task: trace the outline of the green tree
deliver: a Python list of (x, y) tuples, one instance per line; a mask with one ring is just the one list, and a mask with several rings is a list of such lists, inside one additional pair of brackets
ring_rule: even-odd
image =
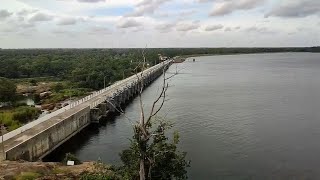
[(16, 91), (16, 86), (11, 80), (1, 77), (0, 78), (0, 101), (2, 102), (6, 102), (13, 101), (15, 99)]
[[(152, 132), (152, 141), (149, 145), (148, 142), (145, 147), (146, 156), (145, 161), (146, 176), (145, 179), (149, 179), (166, 180), (175, 179), (180, 180), (187, 179), (187, 173), (186, 168), (190, 166), (190, 162), (186, 161), (186, 152), (182, 152), (178, 151), (177, 146), (179, 142), (179, 136), (177, 132), (175, 132), (173, 137), (170, 142), (164, 133), (171, 128), (172, 124), (162, 121), (161, 120), (155, 131)], [(136, 132), (135, 135), (132, 139), (130, 147), (122, 152), (120, 155), (122, 161), (124, 165), (119, 168), (119, 173), (126, 179), (130, 179), (135, 180), (140, 178), (139, 174), (140, 168), (140, 164), (139, 160), (141, 155), (140, 149), (143, 145), (140, 140)]]

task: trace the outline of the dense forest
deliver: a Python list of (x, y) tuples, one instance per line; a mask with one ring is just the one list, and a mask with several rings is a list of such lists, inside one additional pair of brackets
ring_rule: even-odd
[[(104, 87), (104, 79), (108, 84), (128, 76), (132, 75), (137, 64), (142, 57), (142, 49), (18, 49), (0, 49), (0, 77), (11, 78), (9, 79), (44, 77), (54, 77), (61, 80), (67, 80), (76, 83), (78, 87), (97, 89)], [(160, 48), (154, 49), (150, 48), (145, 50), (146, 58), (149, 64), (152, 65), (158, 62), (158, 54), (160, 54), (171, 57), (184, 55), (203, 54), (226, 54), (249, 53), (285, 52), (320, 52), (320, 47), (311, 47), (309, 48)]]

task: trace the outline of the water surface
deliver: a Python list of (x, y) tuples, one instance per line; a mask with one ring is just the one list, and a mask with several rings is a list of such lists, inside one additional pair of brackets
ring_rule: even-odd
[[(320, 74), (320, 54), (304, 53), (279, 53), (271, 54), (232, 55), (203, 57), (196, 58), (196, 62), (189, 60), (176, 66), (183, 71), (170, 81), (170, 87), (167, 94), (169, 99), (161, 113), (163, 115), (167, 113), (170, 120), (175, 123), (175, 129), (179, 131), (181, 136), (180, 148), (188, 153), (188, 158), (192, 163), (192, 167), (188, 169), (189, 179), (320, 179), (320, 173)], [(138, 121), (139, 112), (138, 99), (134, 99), (125, 110), (127, 115), (121, 115), (97, 128), (91, 127), (82, 132), (75, 139), (63, 146), (60, 155), (64, 152), (71, 151), (77, 155), (81, 160), (95, 160), (100, 159), (107, 163), (120, 164), (118, 153), (129, 145), (128, 139), (132, 134), (131, 123), (125, 116)], [(162, 81), (159, 79), (143, 93), (143, 99), (146, 106), (150, 105)], [(176, 64), (169, 68), (169, 73), (175, 71)]]

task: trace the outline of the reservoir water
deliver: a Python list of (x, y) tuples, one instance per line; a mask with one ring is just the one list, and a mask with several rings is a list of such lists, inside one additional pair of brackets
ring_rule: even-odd
[[(320, 54), (304, 53), (277, 53), (269, 54), (232, 55), (219, 56), (197, 57), (195, 63), (190, 59), (183, 63), (177, 65), (178, 69), (182, 69), (179, 74), (170, 80), (170, 86), (167, 94), (169, 99), (161, 113), (163, 117), (166, 113), (170, 121), (175, 123), (174, 129), (179, 131), (181, 137), (180, 148), (188, 153), (187, 157), (191, 162), (191, 166), (188, 170), (189, 179), (320, 179)], [(89, 127), (64, 145), (50, 157), (58, 159), (66, 152), (72, 152), (83, 161), (100, 159), (106, 163), (119, 164), (120, 160), (118, 154), (128, 146), (132, 132), (131, 123), (125, 116), (129, 117), (134, 120), (139, 120), (138, 99), (136, 98), (125, 109), (125, 115), (121, 115), (109, 120), (100, 127)], [(159, 79), (144, 91), (143, 100), (146, 107), (150, 106), (158, 90), (161, 80)], [(177, 66), (173, 64), (167, 73), (175, 72)]]

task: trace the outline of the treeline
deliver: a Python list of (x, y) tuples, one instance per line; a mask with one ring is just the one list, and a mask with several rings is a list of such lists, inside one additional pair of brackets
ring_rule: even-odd
[[(63, 80), (68, 80), (77, 83), (79, 87), (98, 89), (104, 87), (104, 79), (108, 84), (133, 74), (137, 65), (142, 58), (142, 49), (21, 49), (17, 50), (11, 49), (0, 49), (0, 77), (4, 77), (13, 79), (20, 78), (51, 77), (50, 76)], [(147, 49), (145, 50), (146, 58), (150, 66), (153, 65), (159, 61), (158, 54), (165, 55), (171, 57), (182, 55), (203, 54), (227, 54), (248, 53), (291, 52), (320, 52), (320, 47), (311, 47), (309, 48), (165, 48)]]

